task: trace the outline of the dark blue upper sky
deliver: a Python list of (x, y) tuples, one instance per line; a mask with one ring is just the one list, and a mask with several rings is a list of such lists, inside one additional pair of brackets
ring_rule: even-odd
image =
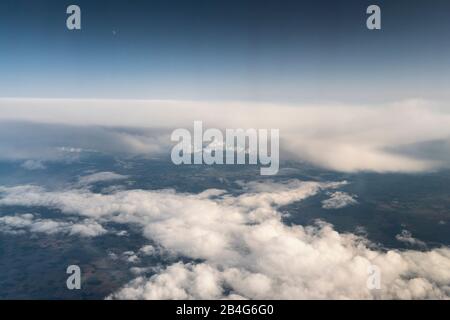
[[(365, 102), (417, 98), (446, 99), (450, 81), (450, 1), (386, 1), (322, 0), (298, 1), (229, 0), (87, 1), (1, 0), (0, 5), (0, 97), (128, 98), (169, 99), (300, 101), (354, 101)], [(71, 4), (78, 4), (82, 11), (82, 31), (70, 31), (66, 29), (66, 7)], [(382, 11), (382, 31), (370, 31), (366, 29), (366, 7), (371, 4), (378, 4)]]

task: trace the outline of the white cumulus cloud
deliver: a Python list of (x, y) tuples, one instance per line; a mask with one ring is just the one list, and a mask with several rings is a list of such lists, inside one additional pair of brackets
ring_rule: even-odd
[(97, 222), (93, 220), (87, 219), (77, 223), (57, 220), (36, 218), (33, 214), (17, 214), (19, 215), (7, 216), (0, 216), (0, 232), (10, 233), (15, 234), (28, 232), (37, 233), (53, 234), (62, 233), (72, 235), (76, 235), (84, 237), (94, 237), (105, 234), (107, 231)]
[(396, 239), (401, 242), (405, 243), (412, 246), (417, 246), (422, 248), (426, 248), (426, 243), (418, 239), (413, 237), (411, 232), (407, 230), (402, 230), (402, 232), (401, 233), (396, 235)]
[[(240, 193), (232, 194), (223, 190), (206, 190), (198, 194), (180, 193), (170, 190), (137, 190), (119, 191), (109, 194), (97, 194), (85, 189), (73, 189), (58, 191), (48, 191), (35, 186), (1, 187), (0, 205), (7, 204), (56, 207), (66, 213), (77, 214), (96, 221), (109, 221), (140, 226), (143, 234), (157, 246), (191, 262), (175, 262), (150, 277), (140, 275), (116, 292), (112, 293), (108, 298), (141, 299), (213, 299), (217, 298), (282, 299), (373, 299), (384, 298), (405, 299), (450, 298), (450, 249), (446, 247), (425, 251), (407, 250), (384, 250), (368, 242), (364, 237), (349, 233), (339, 233), (330, 225), (320, 220), (309, 226), (283, 224), (280, 207), (341, 186), (343, 182), (320, 183), (291, 180), (286, 182), (251, 183), (243, 185)], [(369, 268), (375, 264), (381, 272), (381, 290), (370, 290), (367, 285)], [(138, 254), (129, 252), (125, 257), (132, 257)]]
[(352, 205), (357, 204), (357, 200), (356, 200), (354, 195), (351, 195), (347, 193), (339, 191), (337, 191), (329, 194), (330, 197), (327, 199), (322, 201), (322, 207), (325, 209), (338, 209), (346, 207), (350, 205)]

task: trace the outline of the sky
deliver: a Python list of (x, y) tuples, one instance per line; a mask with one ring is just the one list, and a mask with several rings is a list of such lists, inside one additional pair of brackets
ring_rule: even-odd
[[(235, 0), (183, 1), (174, 0), (154, 1), (39, 1), (6, 0), (0, 2), (0, 98), (150, 99), (205, 100), (212, 101), (256, 101), (298, 103), (303, 102), (354, 102), (374, 103), (417, 98), (422, 99), (447, 100), (450, 81), (450, 41), (447, 36), (450, 31), (450, 3), (446, 1), (359, 1), (273, 1)], [(369, 31), (366, 27), (366, 7), (371, 4), (380, 5), (382, 14), (382, 30)], [(81, 6), (82, 30), (70, 31), (66, 28), (66, 9), (71, 3)]]

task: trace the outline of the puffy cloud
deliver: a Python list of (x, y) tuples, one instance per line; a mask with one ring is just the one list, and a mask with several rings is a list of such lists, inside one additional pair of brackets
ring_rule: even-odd
[(26, 160), (26, 161), (22, 163), (21, 167), (28, 170), (39, 170), (46, 169), (46, 168), (43, 162), (39, 160)]
[(108, 232), (107, 231), (107, 230), (103, 228), (103, 226), (97, 222), (92, 220), (86, 219), (81, 223), (73, 223), (75, 224), (69, 226), (70, 228), (70, 234), (74, 235), (78, 235), (86, 237), (94, 237), (102, 235)]
[(112, 172), (99, 172), (88, 175), (79, 178), (79, 183), (83, 185), (87, 185), (92, 184), (98, 182), (110, 181), (126, 179), (128, 178), (128, 176), (119, 174)]
[(206, 264), (189, 265), (185, 265), (181, 263), (177, 263), (172, 265), (149, 281), (144, 277), (138, 277), (110, 298), (123, 299), (147, 299), (151, 300), (162, 299), (217, 299), (223, 297), (223, 288), (220, 279), (220, 272), (216, 269)]
[(156, 253), (156, 250), (154, 246), (150, 245), (146, 245), (142, 247), (141, 247), (139, 251), (139, 253), (144, 254), (142, 255), (147, 256), (152, 255)]
[(138, 263), (140, 260), (138, 256), (136, 255), (134, 251), (126, 251), (122, 253), (124, 260), (125, 260), (130, 263)]
[(327, 200), (322, 201), (322, 207), (325, 209), (338, 209), (346, 207), (346, 206), (353, 205), (357, 203), (357, 201), (353, 195), (350, 195), (344, 192), (338, 191), (329, 194), (330, 198), (326, 199)]
[[(277, 255), (278, 261), (273, 265), (257, 268), (251, 266), (231, 267), (207, 263), (174, 263), (150, 278), (141, 276), (133, 280), (108, 298), (116, 299), (240, 299), (244, 298), (261, 299), (393, 299), (437, 299), (448, 298), (450, 292), (448, 287), (449, 279), (448, 271), (442, 266), (448, 267), (450, 258), (448, 250), (439, 249), (426, 253), (412, 251), (379, 253), (363, 248), (358, 249), (351, 246), (338, 253), (320, 250), (333, 248), (314, 248), (305, 256), (289, 256), (294, 259), (289, 261), (287, 256)], [(371, 290), (367, 289), (368, 271), (373, 262), (381, 269), (381, 290)], [(286, 268), (286, 264), (294, 262), (294, 266)], [(344, 254), (343, 258), (338, 257), (339, 253)], [(327, 254), (321, 258), (319, 254)], [(302, 257), (308, 261), (302, 262)], [(267, 257), (262, 257), (264, 262)], [(438, 263), (444, 263), (441, 267)]]
[[(77, 190), (47, 191), (39, 187), (23, 186), (10, 188), (2, 187), (0, 204), (55, 206), (66, 213), (77, 214), (101, 221), (110, 221), (141, 226), (143, 234), (157, 246), (181, 257), (189, 258), (194, 262), (188, 263), (177, 262), (159, 270), (150, 278), (140, 275), (108, 298), (145, 299), (228, 299), (241, 298), (264, 299), (345, 299), (350, 298), (365, 299), (388, 298), (403, 299), (446, 298), (450, 297), (450, 249), (445, 247), (426, 251), (404, 250), (385, 250), (376, 247), (363, 237), (348, 233), (337, 233), (330, 224), (320, 221), (311, 226), (284, 225), (279, 208), (290, 203), (303, 200), (320, 192), (338, 188), (343, 182), (320, 183), (291, 180), (286, 182), (250, 183), (242, 184), (242, 189), (237, 194), (219, 190), (207, 190), (198, 194), (178, 193), (172, 190), (136, 190), (120, 191), (110, 194), (96, 194), (84, 189)], [(374, 264), (381, 272), (381, 290), (370, 290), (367, 285), (369, 275), (368, 270)]]
[(34, 214), (18, 214), (20, 215), (8, 216), (4, 216), (0, 217), (0, 231), (2, 232), (16, 234), (28, 232), (37, 233), (53, 234), (62, 233), (81, 236), (84, 237), (94, 237), (105, 234), (107, 231), (97, 222), (93, 220), (87, 219), (84, 220), (80, 223), (69, 222), (56, 220), (35, 218)]
[[(61, 136), (77, 147), (114, 152), (133, 152), (149, 154), (166, 153), (172, 144), (169, 138), (170, 132), (177, 128), (191, 129), (195, 120), (202, 120), (205, 127), (224, 128), (249, 128), (280, 129), (281, 149), (281, 159), (305, 160), (322, 167), (340, 171), (351, 171), (370, 170), (380, 172), (398, 171), (403, 172), (414, 172), (432, 170), (443, 167), (449, 167), (450, 142), (450, 114), (443, 103), (415, 99), (381, 105), (285, 105), (265, 103), (138, 100), (81, 100), (59, 99), (5, 99), (0, 99), (0, 119), (9, 139), (14, 134), (14, 141), (32, 142), (25, 148), (20, 148), (8, 141), (2, 141), (2, 157), (28, 157), (38, 143), (54, 145), (54, 140), (61, 141)], [(36, 135), (36, 131), (14, 124), (14, 128), (8, 127), (8, 121), (26, 121), (41, 123), (42, 134)], [(428, 146), (440, 141), (439, 147), (430, 152)], [(50, 151), (45, 149), (41, 153), (46, 155)], [(59, 131), (64, 133), (55, 135), (53, 131)]]
[(405, 243), (412, 246), (417, 246), (422, 248), (426, 248), (427, 247), (425, 242), (422, 241), (413, 237), (411, 232), (407, 230), (402, 230), (402, 232), (401, 233), (396, 235), (396, 239), (401, 242)]

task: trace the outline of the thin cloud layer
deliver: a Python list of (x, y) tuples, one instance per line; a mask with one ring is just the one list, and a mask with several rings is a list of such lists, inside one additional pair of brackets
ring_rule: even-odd
[[(86, 135), (85, 128), (90, 128), (89, 139), (77, 139), (67, 134), (68, 140), (86, 147), (114, 152), (138, 152), (146, 154), (166, 154), (171, 145), (170, 132), (177, 128), (191, 129), (195, 120), (203, 120), (205, 127), (224, 128), (247, 128), (280, 129), (282, 158), (308, 161), (318, 166), (340, 171), (413, 172), (427, 171), (449, 166), (448, 149), (450, 138), (450, 115), (440, 103), (418, 100), (411, 100), (378, 106), (348, 105), (301, 105), (297, 106), (262, 103), (226, 102), (161, 101), (153, 100), (99, 100), (41, 99), (0, 99), (0, 120), (6, 123), (10, 121), (26, 121), (35, 123), (70, 126), (78, 136)], [(27, 150), (17, 150), (17, 145), (2, 150), (4, 157), (29, 153), (33, 146), (23, 147)], [(424, 146), (437, 141), (447, 148), (430, 154)], [(21, 136), (24, 132), (10, 128), (8, 132)], [(120, 130), (116, 128), (134, 128), (134, 130)], [(78, 132), (75, 126), (83, 126)]]
[(36, 233), (44, 233), (49, 235), (61, 233), (71, 235), (76, 235), (84, 237), (94, 237), (102, 235), (108, 232), (98, 222), (88, 219), (84, 219), (81, 223), (77, 223), (58, 220), (36, 218), (33, 214), (21, 214), (17, 215), (0, 217), (0, 232), (12, 234), (22, 234), (27, 232)]
[(105, 171), (106, 172), (99, 172), (84, 176), (80, 177), (79, 180), (79, 184), (83, 185), (87, 185), (99, 182), (113, 181), (127, 179), (128, 177), (129, 176), (118, 174), (113, 172), (109, 172)]
[[(365, 299), (389, 298), (402, 299), (444, 298), (450, 297), (450, 249), (445, 247), (426, 251), (404, 250), (383, 250), (374, 246), (363, 237), (348, 233), (339, 233), (330, 225), (321, 221), (309, 226), (285, 225), (279, 207), (306, 199), (319, 193), (337, 189), (346, 182), (335, 182), (325, 183), (291, 180), (284, 183), (257, 183), (243, 184), (240, 194), (231, 194), (223, 190), (210, 189), (198, 194), (178, 193), (172, 190), (137, 190), (119, 191), (108, 194), (96, 194), (87, 189), (73, 189), (51, 192), (35, 186), (1, 187), (0, 205), (48, 206), (60, 209), (63, 213), (80, 215), (99, 222), (113, 222), (140, 226), (143, 234), (156, 245), (176, 256), (193, 259), (191, 263), (176, 262), (148, 277), (140, 275), (122, 288), (108, 297), (114, 299), (232, 299), (240, 298), (263, 299), (346, 299), (350, 298)], [(381, 272), (381, 290), (370, 290), (367, 285), (369, 268), (375, 264)]]

